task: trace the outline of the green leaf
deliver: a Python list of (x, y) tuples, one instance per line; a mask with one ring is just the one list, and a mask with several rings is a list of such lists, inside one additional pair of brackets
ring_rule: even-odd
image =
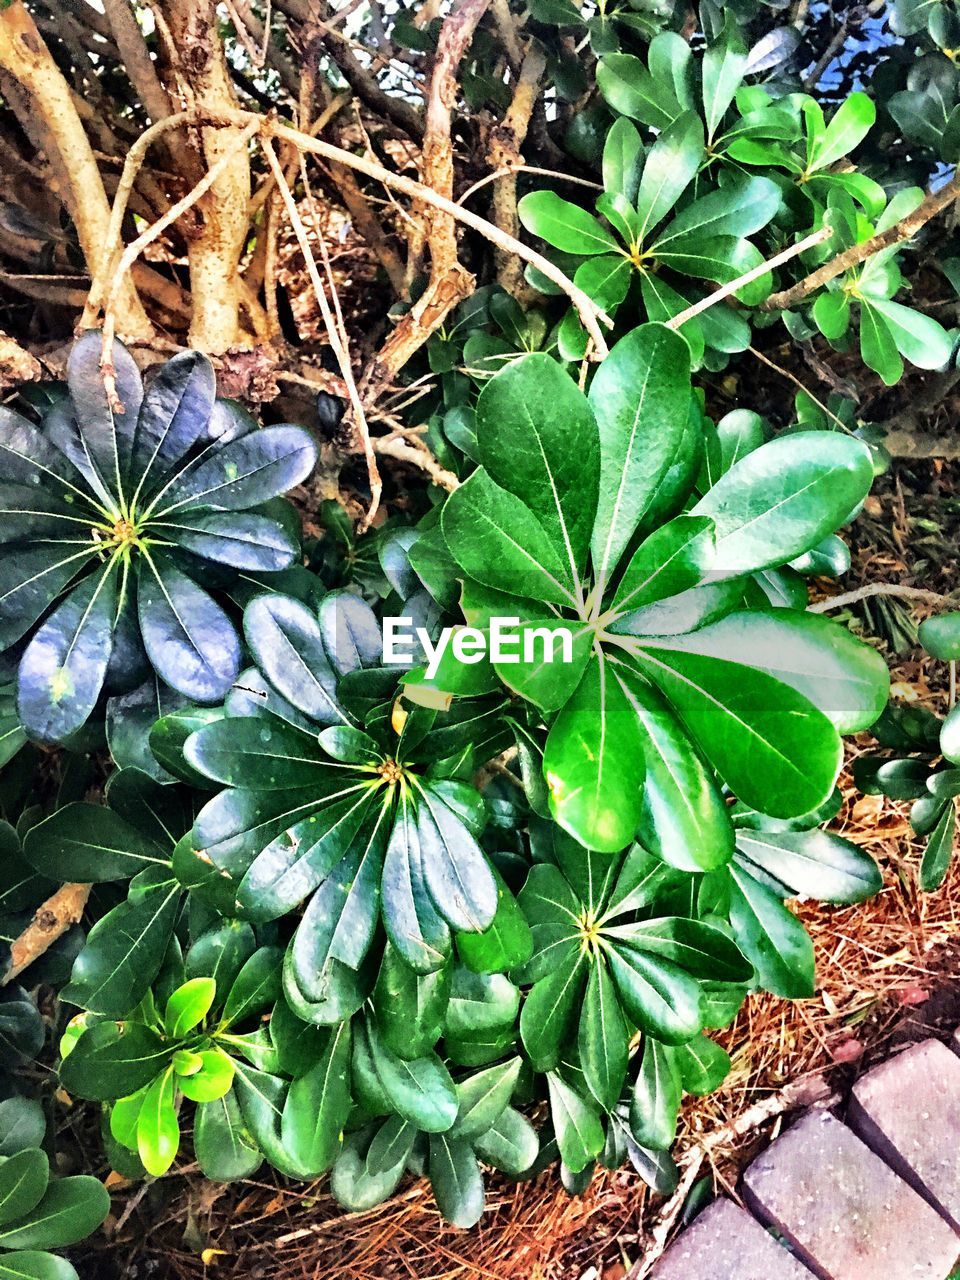
[(35, 1099), (16, 1096), (0, 1100), (0, 1156), (7, 1157), (31, 1147), (39, 1147), (43, 1142), (46, 1132), (46, 1120), (40, 1103)]
[(377, 1130), (366, 1153), (365, 1164), (367, 1172), (375, 1177), (407, 1163), (417, 1137), (417, 1129), (399, 1116), (393, 1115)]
[[(593, 647), (595, 632), (584, 624), (571, 622), (552, 616), (522, 621), (516, 631), (518, 639), (515, 655), (520, 661), (503, 661), (495, 664), (495, 670), (505, 684), (526, 699), (546, 711), (557, 710), (566, 703), (579, 684)], [(569, 636), (570, 662), (562, 660), (564, 632)], [(523, 656), (528, 644), (536, 656), (528, 663)]]
[(498, 903), (497, 887), (484, 853), (466, 826), (433, 788), (425, 786), (419, 788), (417, 809), (421, 862), (428, 891), (440, 915), (455, 929), (480, 933), (490, 925), (495, 915)]
[(336, 677), (328, 659), (318, 620), (307, 606), (292, 597), (266, 594), (254, 598), (244, 612), (244, 634), (254, 660), (272, 686), (296, 708), (321, 725), (346, 723), (346, 718), (336, 699)]
[(0, 1228), (0, 1248), (29, 1250), (66, 1247), (83, 1239), (101, 1225), (110, 1209), (110, 1198), (102, 1184), (95, 1178), (83, 1174), (59, 1179), (50, 1183), (41, 1201), (27, 1214)]
[(598, 958), (591, 966), (579, 1023), (578, 1043), (580, 1065), (592, 1094), (605, 1111), (611, 1111), (617, 1102), (627, 1072), (629, 1035), (606, 963)]
[(429, 1172), (431, 1183), (441, 1214), (445, 1220), (460, 1228), (470, 1228), (478, 1222), (485, 1208), (484, 1186), (479, 1166), (470, 1144), (462, 1139), (433, 1134), (429, 1143)]
[(730, 867), (730, 920), (738, 945), (754, 966), (763, 989), (788, 998), (805, 998), (814, 995), (814, 955), (812, 943), (803, 926), (772, 891), (735, 863)]
[(525, 999), (520, 1016), (520, 1032), (525, 1050), (536, 1070), (549, 1070), (557, 1066), (587, 977), (588, 961), (584, 952), (578, 948), (558, 959), (550, 973), (535, 984)]
[(147, 1172), (156, 1177), (160, 1176), (170, 1168), (179, 1148), (180, 1132), (175, 1105), (175, 1078), (174, 1071), (170, 1068), (154, 1080), (144, 1095), (137, 1122), (137, 1144), (140, 1158)]
[(813, 143), (808, 152), (807, 172), (812, 172), (825, 169), (848, 154), (862, 141), (876, 120), (876, 108), (873, 102), (864, 92), (854, 92), (839, 107), (824, 131), (815, 133)]
[(692, 113), (684, 113), (660, 135), (648, 154), (641, 179), (637, 201), (637, 214), (640, 222), (641, 240), (645, 240), (671, 209), (695, 177), (704, 155), (702, 122)]
[(874, 306), (873, 301), (864, 295), (861, 300), (860, 347), (864, 363), (878, 374), (886, 385), (891, 386), (898, 382), (903, 374), (903, 364), (891, 329), (886, 320)]
[(842, 291), (832, 292), (820, 292), (814, 304), (812, 311), (813, 319), (821, 333), (831, 341), (837, 341), (845, 334), (849, 326), (850, 316), (850, 304), (848, 295)]
[(667, 696), (693, 740), (738, 798), (750, 807), (779, 818), (795, 817), (818, 807), (832, 792), (842, 761), (842, 748), (838, 732), (826, 717), (795, 690), (757, 670), (746, 680), (742, 665), (721, 659), (657, 648), (647, 642), (637, 658), (642, 670)]
[(602, 654), (589, 663), (579, 686), (556, 719), (550, 731), (544, 753), (544, 770), (550, 793), (550, 805), (554, 820), (586, 847), (615, 853), (631, 842), (639, 824), (643, 808), (641, 740), (636, 715), (609, 661)]
[(442, 518), (443, 533), (452, 553), (464, 570), (479, 583), (514, 595), (559, 604), (575, 604), (569, 561), (565, 562), (551, 537), (531, 510), (520, 499), (499, 486), (483, 470), (479, 469), (445, 501)]
[(706, 1096), (718, 1089), (731, 1069), (731, 1059), (724, 1049), (706, 1036), (701, 1035), (683, 1045), (675, 1047), (672, 1052), (680, 1073), (684, 1090), (697, 1096)]
[(925, 620), (919, 624), (918, 637), (923, 647), (934, 657), (944, 661), (960, 660), (960, 612), (947, 612)]
[(943, 722), (940, 735), (940, 748), (943, 755), (950, 762), (960, 765), (960, 711), (955, 707), (949, 713)]
[(702, 1003), (700, 989), (696, 981), (676, 964), (623, 943), (606, 947), (608, 963), (624, 1009), (634, 1024), (651, 1036), (668, 1044), (682, 1043), (697, 1034), (703, 1027)]
[(23, 857), (33, 868), (51, 880), (85, 883), (127, 879), (149, 867), (167, 867), (169, 859), (164, 856), (153, 840), (145, 836), (113, 811), (101, 805), (74, 802), (63, 807), (28, 831), (23, 843)]
[(746, 52), (738, 40), (734, 42), (728, 35), (722, 41), (711, 45), (704, 54), (702, 62), (702, 91), (707, 138), (712, 141), (744, 77), (748, 60)]
[(615, 344), (593, 378), (588, 396), (599, 427), (601, 463), (598, 509), (592, 539), (593, 561), (601, 586), (611, 581), (616, 565), (645, 513), (651, 507), (687, 430), (690, 401), (689, 352), (683, 338), (660, 325), (642, 325)]
[(330, 767), (315, 737), (270, 717), (228, 717), (204, 726), (189, 737), (184, 745), (184, 758), (189, 765), (207, 777), (231, 786), (253, 788), (257, 790), (290, 790), (323, 782)]
[(519, 1057), (514, 1057), (506, 1062), (498, 1064), (467, 1077), (457, 1084), (458, 1110), (457, 1118), (450, 1132), (452, 1138), (472, 1139), (485, 1133), (494, 1125), (511, 1100), (523, 1064)]
[(182, 1039), (205, 1019), (213, 1003), (216, 993), (216, 983), (211, 977), (198, 977), (185, 982), (172, 993), (167, 1002), (164, 1017), (164, 1027), (167, 1035), (173, 1039)]
[(102, 355), (102, 334), (95, 330), (87, 330), (73, 345), (67, 363), (67, 382), (74, 411), (88, 458), (114, 494), (120, 495), (128, 478), (138, 416), (143, 398), (143, 388), (139, 371), (131, 355), (119, 341), (113, 340), (109, 351), (116, 378), (115, 395), (124, 408), (121, 413), (108, 396), (100, 367)]
[(956, 829), (956, 802), (951, 798), (945, 805), (943, 813), (928, 840), (923, 856), (918, 879), (921, 890), (925, 892), (931, 892), (939, 888), (945, 877), (953, 852)]
[(519, 992), (516, 986), (502, 974), (475, 974), (464, 968), (456, 968), (452, 976), (450, 997), (445, 1016), (445, 1034), (459, 1040), (471, 1039), (490, 1032), (499, 1032), (513, 1028), (519, 1004)]
[(146, 870), (131, 881), (127, 899), (111, 910), (93, 926), (73, 967), (69, 982), (61, 993), (62, 999), (95, 1013), (114, 1018), (123, 1018), (137, 1004), (149, 988), (160, 969), (175, 923), (181, 900), (181, 887), (166, 867)]
[(668, 1150), (674, 1141), (683, 1086), (673, 1049), (661, 1044), (648, 1035), (644, 1040), (640, 1068), (633, 1087), (630, 1110), (630, 1127), (633, 1137), (641, 1146), (655, 1150)]
[[(450, 966), (428, 974), (419, 974), (407, 964), (391, 944), (387, 942), (374, 993), (374, 1006), (382, 1039), (391, 1051), (405, 1058), (422, 1057), (432, 1049), (441, 1036), (450, 992)], [(475, 937), (464, 933), (463, 937)]]
[(670, 865), (692, 873), (712, 870), (730, 860), (734, 845), (733, 829), (725, 803), (713, 777), (659, 694), (622, 664), (611, 664), (634, 710), (640, 730), (640, 744), (645, 766), (641, 828), (644, 844)]
[(368, 1018), (366, 1028), (376, 1073), (384, 1092), (397, 1113), (422, 1130), (429, 1133), (443, 1132), (451, 1128), (456, 1118), (458, 1107), (456, 1089), (446, 1067), (434, 1052), (418, 1059), (405, 1060), (389, 1052)]
[(603, 187), (606, 193), (620, 195), (632, 205), (636, 202), (644, 154), (644, 150), (638, 129), (627, 119), (619, 116), (608, 131), (605, 141), (602, 160)]
[(529, 354), (504, 369), (486, 384), (477, 402), (477, 434), (480, 459), (493, 481), (518, 497), (533, 511), (569, 569), (569, 578), (575, 581), (583, 571), (595, 516), (599, 475), (599, 441), (596, 423), (588, 402), (562, 367), (548, 355)]
[(349, 1022), (345, 1022), (331, 1029), (325, 1050), (313, 1068), (291, 1084), (283, 1109), (281, 1128), (282, 1140), (292, 1159), (312, 1178), (331, 1168), (341, 1148), (343, 1135), (352, 1104), (350, 1080), (351, 1042)]
[(233, 625), (219, 604), (161, 553), (153, 550), (138, 561), (138, 606), (140, 627), (145, 649), (152, 665), (165, 682), (189, 698), (206, 703), (217, 701), (224, 697), (239, 672), (240, 646)]
[(619, 613), (634, 611), (656, 601), (671, 597), (698, 585), (708, 576), (715, 556), (714, 527), (710, 518), (681, 515), (663, 525), (643, 541), (629, 561), (616, 591), (611, 608)]
[(734, 663), (759, 671), (792, 688), (825, 715), (840, 733), (858, 732), (872, 725), (886, 706), (889, 692), (889, 672), (881, 655), (842, 627), (816, 614), (778, 609), (739, 611), (674, 641), (656, 640), (654, 645)]
[(214, 1102), (225, 1096), (231, 1089), (235, 1074), (234, 1060), (224, 1051), (218, 1047), (201, 1051), (197, 1056), (200, 1062), (199, 1069), (192, 1074), (179, 1077), (177, 1083), (181, 1091), (187, 1098), (202, 1104)]
[(523, 966), (521, 982), (536, 982), (554, 972), (559, 964), (577, 954), (580, 950), (579, 921), (581, 906), (567, 881), (555, 865), (542, 863), (532, 866), (517, 902), (530, 926), (533, 940), (533, 953), (530, 961)]
[(40, 1202), (47, 1188), (49, 1173), (47, 1155), (40, 1149), (26, 1149), (0, 1161), (0, 1226), (28, 1213)]
[(78, 1280), (77, 1272), (67, 1260), (44, 1251), (29, 1250), (6, 1254), (0, 1254), (0, 1280)]
[(777, 832), (739, 830), (736, 835), (739, 854), (776, 879), (795, 895), (836, 903), (854, 903), (863, 901), (880, 891), (883, 883), (881, 873), (872, 858), (852, 843), (825, 831)]
[(117, 562), (112, 558), (100, 571), (90, 575), (69, 593), (33, 636), (24, 653), (18, 669), (17, 710), (21, 723), (29, 736), (44, 742), (58, 742), (80, 727), (89, 717), (99, 696), (110, 659), (117, 608)]
[(672, 86), (654, 78), (638, 58), (630, 54), (616, 54), (606, 55), (598, 65), (596, 75), (597, 85), (605, 100), (618, 112), (660, 130), (667, 129), (682, 111)]
[(868, 309), (881, 315), (899, 353), (917, 367), (925, 369), (942, 369), (950, 361), (955, 344), (949, 333), (934, 319), (884, 297), (869, 295)]
[(381, 887), (383, 923), (390, 941), (406, 962), (418, 973), (431, 973), (442, 967), (450, 954), (451, 938), (449, 927), (437, 910), (427, 890), (423, 872), (416, 814), (409, 794), (404, 790), (401, 795), (385, 854)]
[(504, 972), (526, 963), (534, 950), (531, 931), (516, 899), (497, 871), (492, 867), (498, 890), (498, 904), (492, 923), (480, 933), (458, 932), (456, 936), (458, 954), (464, 965), (475, 973)]
[(230, 1090), (222, 1098), (198, 1106), (194, 1124), (193, 1142), (196, 1158), (205, 1177), (212, 1180), (225, 1182), (251, 1177), (262, 1164), (263, 1156), (244, 1124), (234, 1092)]
[(759, 447), (735, 464), (694, 507), (691, 514), (713, 518), (717, 533), (716, 572), (723, 574), (738, 574), (778, 565), (816, 546), (823, 538), (845, 522), (868, 493), (873, 479), (873, 467), (869, 450), (862, 442), (835, 432), (794, 432)]
[(165, 1069), (175, 1049), (148, 1026), (128, 1021), (122, 1024), (106, 1023), (96, 1024), (85, 1031), (67, 1058), (62, 1061), (59, 1072), (61, 1082), (67, 1092), (96, 1101), (104, 1101), (127, 1096), (149, 1084)]
[(578, 206), (563, 199), (551, 191), (544, 189), (527, 194), (518, 202), (517, 213), (524, 228), (561, 251), (584, 256), (617, 251), (619, 247), (615, 239), (596, 218)]
[(385, 1200), (394, 1192), (404, 1172), (406, 1157), (399, 1158), (392, 1168), (374, 1173), (367, 1168), (364, 1158), (365, 1134), (350, 1135), (345, 1141), (343, 1152), (335, 1164), (331, 1177), (331, 1190), (338, 1203), (350, 1212), (361, 1212), (371, 1209)]
[(563, 1162), (574, 1173), (580, 1172), (588, 1166), (604, 1147), (604, 1132), (595, 1108), (586, 1101), (555, 1072), (550, 1072), (547, 1077), (551, 1113), (557, 1142)]
[(176, 355), (160, 367), (143, 396), (131, 446), (131, 479), (136, 481), (138, 493), (148, 494), (157, 480), (188, 454), (204, 432), (214, 409), (216, 378), (212, 363), (198, 351), (186, 351)]
[(740, 984), (748, 983), (753, 977), (752, 967), (733, 940), (723, 930), (705, 922), (681, 916), (666, 916), (621, 926), (608, 927), (607, 934), (618, 946), (621, 941), (630, 947), (664, 958), (698, 979)]
[[(240, 1023), (274, 1005), (280, 995), (281, 983), (282, 951), (276, 946), (264, 946), (255, 951), (245, 962), (228, 989), (220, 1018), (222, 1026)], [(223, 995), (222, 987), (219, 994)]]
[(532, 1166), (539, 1152), (539, 1142), (536, 1131), (525, 1116), (508, 1106), (489, 1129), (474, 1141), (474, 1150), (488, 1165), (517, 1178)]

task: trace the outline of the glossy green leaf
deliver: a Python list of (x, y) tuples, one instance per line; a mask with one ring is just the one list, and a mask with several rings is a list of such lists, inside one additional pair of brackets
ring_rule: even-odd
[(85, 1031), (69, 1055), (62, 1061), (59, 1072), (62, 1085), (70, 1093), (93, 1100), (103, 1101), (126, 1096), (151, 1083), (166, 1068), (174, 1049), (152, 1029), (140, 1023), (113, 1024), (108, 1022), (95, 1025)]
[(29, 830), (24, 840), (23, 855), (26, 861), (48, 879), (86, 883), (128, 879), (148, 868), (162, 868), (168, 866), (168, 858), (152, 839), (144, 835), (112, 810), (101, 805), (76, 802), (65, 806)]
[(30, 1212), (0, 1228), (0, 1248), (30, 1250), (66, 1247), (83, 1239), (101, 1225), (110, 1209), (110, 1198), (102, 1184), (95, 1178), (83, 1175), (60, 1178), (50, 1183), (42, 1199)]
[(863, 901), (880, 891), (883, 883), (880, 871), (873, 859), (855, 844), (825, 831), (775, 832), (739, 830), (737, 834), (737, 846), (740, 855), (776, 879), (794, 894), (834, 903), (854, 903)]
[(172, 513), (198, 507), (229, 511), (252, 507), (284, 493), (303, 481), (311, 472), (316, 461), (316, 447), (309, 433), (302, 428), (288, 425), (281, 425), (257, 429), (230, 441), (196, 466), (189, 467), (152, 501), (151, 510), (154, 520), (161, 520)]
[(137, 1141), (140, 1158), (148, 1173), (158, 1177), (167, 1171), (175, 1158), (179, 1147), (180, 1131), (174, 1102), (175, 1094), (175, 1078), (172, 1069), (168, 1069), (153, 1082), (145, 1093), (137, 1121)]
[(596, 1109), (586, 1101), (555, 1072), (550, 1072), (547, 1077), (551, 1113), (557, 1142), (564, 1164), (575, 1173), (587, 1168), (602, 1149), (604, 1141), (603, 1131)]
[(607, 659), (602, 656), (590, 662), (576, 691), (559, 714), (550, 731), (544, 753), (544, 770), (549, 789), (551, 812), (558, 823), (586, 847), (612, 852), (622, 849), (634, 838), (643, 809), (641, 737), (635, 714), (621, 684)]
[(432, 1053), (418, 1059), (406, 1060), (389, 1052), (368, 1019), (366, 1032), (369, 1037), (376, 1072), (384, 1092), (396, 1112), (425, 1132), (436, 1133), (450, 1129), (456, 1118), (458, 1107), (456, 1090), (448, 1071), (436, 1054)]
[(533, 511), (569, 569), (569, 578), (575, 580), (582, 573), (595, 517), (599, 476), (599, 441), (596, 423), (588, 402), (569, 375), (549, 355), (531, 353), (507, 367), (485, 385), (477, 404), (477, 435), (480, 457), (488, 474), (498, 485), (516, 495)]
[(458, 1110), (457, 1118), (450, 1132), (452, 1138), (472, 1139), (486, 1133), (496, 1122), (511, 1100), (520, 1073), (522, 1062), (518, 1056), (507, 1061), (470, 1075), (457, 1084)]
[(470, 1144), (461, 1138), (432, 1133), (429, 1145), (429, 1175), (438, 1207), (444, 1219), (456, 1227), (467, 1228), (474, 1226), (482, 1216), (485, 1205), (483, 1181), (479, 1166)]
[(637, 209), (642, 241), (646, 240), (676, 202), (695, 176), (704, 155), (702, 122), (692, 113), (684, 113), (660, 134), (647, 156), (638, 192)]
[(44, 1251), (26, 1250), (0, 1254), (0, 1280), (77, 1280), (77, 1273), (73, 1266), (66, 1259)]
[(617, 564), (644, 515), (656, 500), (658, 490), (675, 458), (676, 451), (687, 430), (690, 398), (689, 352), (683, 338), (660, 325), (650, 324), (637, 328), (614, 345), (592, 380), (588, 397), (599, 427), (601, 464), (599, 499), (591, 546), (596, 573), (602, 584), (610, 582)]
[(571, 604), (574, 600), (569, 561), (564, 561), (552, 538), (530, 508), (514, 495), (499, 486), (482, 470), (478, 470), (445, 501), (442, 519), (443, 534), (455, 558), (470, 576), (485, 585), (514, 595), (560, 604)]
[(612, 1110), (618, 1099), (627, 1072), (629, 1036), (614, 986), (605, 962), (598, 958), (591, 964), (579, 1022), (578, 1040), (580, 1065), (592, 1094), (604, 1111)]
[(407, 964), (389, 942), (385, 947), (373, 999), (381, 1037), (390, 1050), (402, 1057), (411, 1058), (422, 1057), (434, 1047), (441, 1035), (450, 992), (450, 966), (428, 974), (419, 974)]
[(520, 1014), (520, 1031), (524, 1047), (536, 1070), (550, 1070), (559, 1064), (561, 1052), (567, 1042), (570, 1030), (588, 975), (589, 960), (579, 947), (557, 959), (548, 975), (537, 981), (526, 997)]
[(612, 976), (624, 1010), (634, 1024), (651, 1036), (668, 1044), (682, 1043), (698, 1033), (703, 1026), (701, 993), (697, 982), (672, 961), (637, 949), (624, 942), (607, 948), (606, 953)]
[(824, 131), (814, 135), (814, 142), (808, 153), (808, 171), (824, 170), (848, 154), (862, 141), (876, 120), (876, 108), (873, 102), (864, 92), (854, 92), (840, 105)]
[(953, 852), (956, 830), (956, 803), (951, 799), (945, 804), (943, 813), (930, 835), (922, 858), (918, 881), (921, 889), (925, 892), (931, 892), (939, 888), (945, 877)]
[(674, 1051), (648, 1035), (644, 1040), (639, 1070), (633, 1087), (630, 1108), (630, 1127), (633, 1137), (641, 1146), (655, 1150), (668, 1150), (675, 1137), (683, 1086)]
[(349, 1023), (342, 1023), (331, 1029), (325, 1050), (313, 1068), (291, 1084), (283, 1109), (281, 1128), (282, 1141), (293, 1159), (311, 1178), (331, 1168), (341, 1148), (343, 1133), (352, 1104), (350, 1081), (351, 1040)]
[(131, 882), (127, 899), (107, 913), (93, 926), (73, 967), (69, 982), (61, 993), (63, 1000), (108, 1017), (122, 1018), (134, 1007), (150, 987), (160, 968), (174, 927), (182, 896), (181, 886), (164, 866), (143, 872)]
[(702, 91), (707, 137), (713, 139), (743, 79), (747, 65), (747, 54), (739, 41), (726, 36), (721, 42), (714, 43), (705, 51), (702, 62)]
[(596, 218), (578, 206), (570, 203), (548, 190), (539, 190), (526, 195), (518, 202), (517, 213), (523, 226), (530, 232), (561, 251), (579, 255), (606, 253), (618, 250), (617, 242)]
[(178, 987), (168, 999), (164, 1015), (164, 1027), (167, 1035), (174, 1039), (182, 1039), (205, 1019), (213, 1003), (216, 993), (216, 982), (210, 977), (199, 977), (190, 980)]
[(774, 994), (790, 998), (805, 998), (814, 994), (814, 955), (812, 942), (804, 927), (771, 890), (735, 863), (730, 867), (730, 920), (738, 945), (754, 966), (762, 987)]
[(251, 1177), (262, 1164), (263, 1156), (245, 1125), (235, 1096), (232, 1090), (220, 1098), (198, 1107), (194, 1123), (193, 1144), (197, 1161), (205, 1177), (215, 1181), (225, 1182)]
[(729, 814), (714, 778), (660, 695), (623, 664), (611, 663), (611, 667), (635, 713), (640, 732), (640, 745), (645, 767), (641, 829), (644, 844), (670, 865), (686, 871), (708, 871), (726, 863), (733, 854), (734, 836)]
[(798, 432), (786, 435), (759, 447), (735, 464), (694, 507), (692, 514), (712, 517), (716, 525), (717, 545), (715, 568), (721, 574), (744, 573), (783, 563), (811, 548), (845, 522), (868, 492), (874, 475), (869, 450), (860, 441), (832, 432)]
[(0, 1227), (30, 1212), (41, 1200), (47, 1188), (49, 1173), (47, 1155), (40, 1149), (27, 1149), (3, 1159), (0, 1165)]
[(718, 1044), (702, 1034), (684, 1045), (676, 1046), (672, 1052), (679, 1071), (684, 1090), (697, 1096), (707, 1096), (721, 1085), (731, 1069), (731, 1061), (727, 1052)]

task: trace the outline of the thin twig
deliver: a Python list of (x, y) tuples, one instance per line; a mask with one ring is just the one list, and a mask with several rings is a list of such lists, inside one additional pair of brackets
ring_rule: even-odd
[(345, 384), (366, 460), (371, 491), (371, 505), (364, 522), (364, 528), (368, 526), (379, 504), (382, 484), (363, 409), (354, 379), (349, 356), (343, 345), (336, 320), (330, 308), (309, 239), (279, 162), (269, 140), (263, 138), (262, 148), (276, 180), (277, 187), (304, 257), (306, 268)]
[(434, 483), (448, 492), (453, 492), (461, 483), (454, 473), (443, 467), (425, 445), (416, 447), (397, 437), (385, 437), (373, 440), (373, 448), (377, 454), (412, 464), (425, 472)]
[(816, 396), (790, 371), (777, 364), (762, 352), (751, 346), (747, 350), (763, 364), (789, 381), (805, 395), (828, 417), (835, 422), (837, 426), (847, 434), (852, 434), (850, 427), (845, 423)]
[(0, 981), (0, 986), (6, 985), (15, 979), (31, 964), (48, 950), (50, 946), (72, 926), (81, 920), (91, 889), (91, 884), (69, 883), (64, 885), (38, 908), (30, 922), (11, 945), (11, 964)]
[(917, 208), (893, 226), (844, 251), (791, 287), (772, 295), (760, 304), (760, 309), (766, 311), (789, 309), (813, 291), (879, 252), (910, 239), (929, 221), (960, 198), (960, 172), (938, 191), (928, 194)]
[(899, 584), (885, 583), (872, 583), (809, 605), (807, 611), (813, 613), (823, 613), (855, 603), (868, 598), (880, 596), (906, 599), (940, 608), (952, 607), (956, 604), (954, 596)]
[[(676, 330), (689, 320), (734, 294), (739, 290), (776, 268), (809, 249), (823, 242), (833, 234), (832, 228), (826, 225), (818, 230), (720, 288), (713, 293), (693, 304), (668, 321), (667, 327)], [(767, 309), (763, 303), (761, 309)]]

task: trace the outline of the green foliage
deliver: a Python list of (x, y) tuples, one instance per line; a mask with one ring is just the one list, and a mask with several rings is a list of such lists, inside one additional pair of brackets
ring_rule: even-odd
[[(942, 720), (923, 706), (892, 702), (871, 729), (882, 751), (859, 756), (854, 763), (854, 777), (862, 792), (911, 801), (910, 823), (916, 837), (926, 838), (919, 874), (919, 887), (927, 893), (941, 887), (954, 852), (957, 824), (957, 798), (960, 794), (960, 714), (954, 705)], [(933, 657), (953, 664), (960, 656), (960, 613), (952, 612), (931, 617), (919, 627), (919, 641)]]

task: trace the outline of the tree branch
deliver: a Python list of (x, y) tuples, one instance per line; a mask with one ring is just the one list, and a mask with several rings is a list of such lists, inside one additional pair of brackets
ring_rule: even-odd
[(857, 245), (850, 247), (791, 287), (774, 294), (760, 304), (760, 310), (767, 311), (790, 309), (816, 289), (877, 253), (912, 238), (922, 227), (960, 197), (960, 173), (938, 191), (929, 194), (915, 210), (890, 228)]
[(820, 614), (855, 603), (865, 599), (880, 596), (906, 599), (938, 608), (955, 608), (955, 600), (954, 596), (899, 584), (885, 583), (872, 583), (807, 606), (807, 612)]
[(51, 945), (71, 927), (81, 920), (92, 886), (88, 884), (70, 883), (64, 885), (38, 908), (32, 920), (11, 945), (11, 964), (0, 981), (0, 986), (7, 985), (21, 974), (31, 964), (48, 950)]

